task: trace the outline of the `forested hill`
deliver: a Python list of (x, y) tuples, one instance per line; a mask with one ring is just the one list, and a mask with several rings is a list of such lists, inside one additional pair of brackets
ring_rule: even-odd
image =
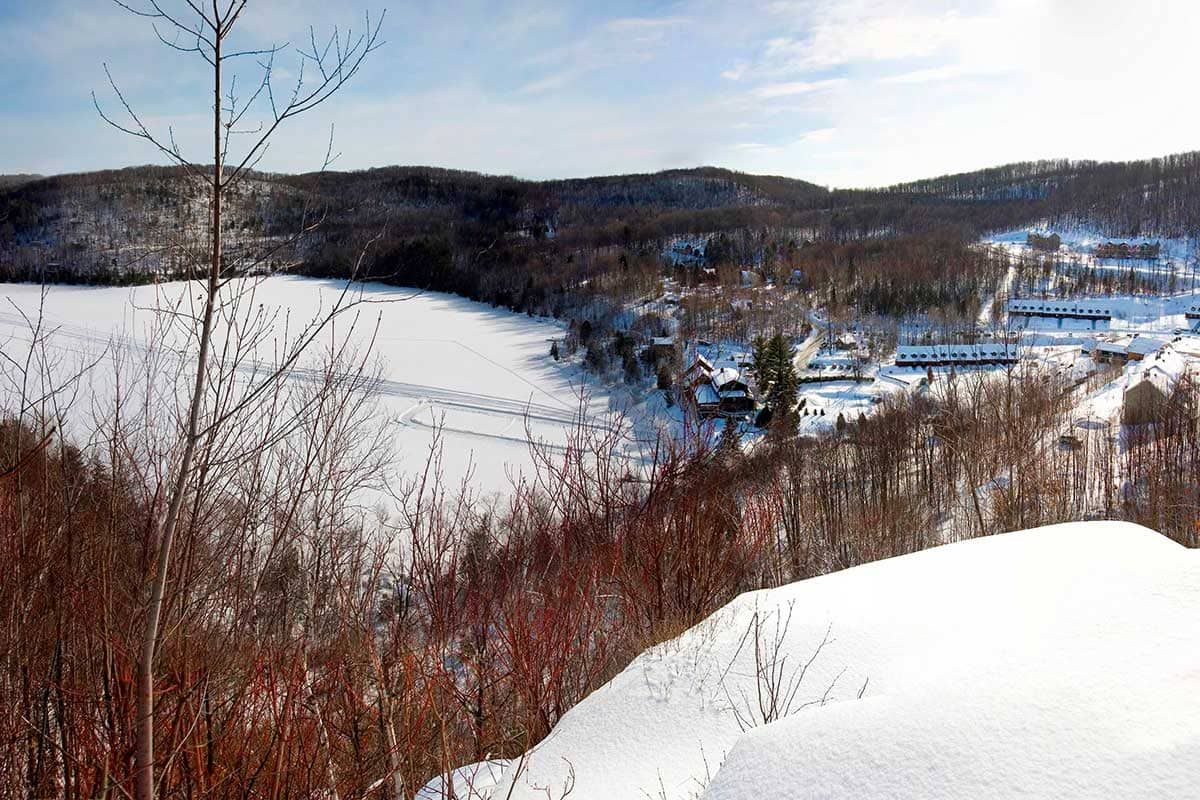
[(43, 176), (31, 174), (0, 174), (0, 190), (11, 188), (39, 179)]
[[(1029, 201), (1042, 217), (1063, 224), (1091, 225), (1115, 236), (1189, 236), (1200, 232), (1200, 152), (1195, 151), (1146, 160), (1122, 162), (1052, 160), (1016, 163), (965, 173), (943, 176), (885, 188), (880, 193), (890, 196), (907, 196), (918, 202), (933, 200), (975, 203), (983, 206), (1017, 200)], [(987, 225), (987, 213), (979, 214), (980, 222)]]
[[(325, 275), (343, 274), (367, 242), (374, 242), (364, 268), (371, 277), (418, 283), (517, 306), (513, 298), (580, 254), (622, 250), (630, 256), (659, 253), (677, 235), (768, 231), (796, 243), (916, 235), (971, 239), (983, 232), (1041, 221), (1089, 225), (1114, 235), (1184, 235), (1200, 231), (1200, 152), (1135, 162), (1048, 161), (1020, 163), (871, 190), (830, 190), (801, 180), (747, 174), (709, 167), (632, 175), (541, 181), (426, 167), (396, 167), (302, 175), (252, 174), (227, 203), (231, 257), (270, 245), (270, 257), (260, 266)], [(55, 177), (9, 176), (0, 179), (0, 278), (93, 282), (132, 282), (185, 273), (196, 263), (189, 245), (204, 238), (208, 218), (204, 188), (173, 167), (140, 167)], [(319, 221), (312, 234), (295, 243), (287, 240), (296, 230)]]

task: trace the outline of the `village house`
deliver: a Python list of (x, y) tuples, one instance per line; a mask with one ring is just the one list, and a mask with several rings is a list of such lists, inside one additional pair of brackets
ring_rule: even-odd
[(675, 339), (671, 336), (659, 336), (651, 338), (647, 348), (656, 360), (669, 360), (674, 356), (675, 346)]
[(714, 368), (711, 362), (702, 355), (697, 355), (684, 374), (684, 386), (695, 409), (701, 418), (741, 416), (753, 413), (757, 407), (757, 402), (749, 383), (743, 376), (741, 370), (733, 366)]
[(1187, 362), (1183, 357), (1169, 348), (1164, 348), (1152, 359), (1130, 374), (1123, 397), (1122, 422), (1127, 425), (1137, 425), (1153, 421), (1166, 405), (1186, 368)]
[(756, 401), (748, 383), (743, 377), (740, 370), (727, 367), (714, 372), (712, 378), (712, 385), (718, 393), (720, 413), (725, 416), (734, 416), (752, 413), (756, 407)]
[(1185, 317), (1190, 320), (1200, 320), (1200, 303), (1192, 303), (1187, 309), (1185, 313)]
[(1084, 344), (1082, 350), (1099, 363), (1116, 363), (1121, 364), (1142, 361), (1162, 348), (1166, 343), (1160, 339), (1135, 334), (1121, 336), (1099, 337)]
[(1138, 244), (1132, 244), (1125, 242), (1107, 242), (1094, 247), (1094, 255), (1098, 258), (1129, 259), (1157, 259), (1161, 250), (1160, 244), (1147, 242)]

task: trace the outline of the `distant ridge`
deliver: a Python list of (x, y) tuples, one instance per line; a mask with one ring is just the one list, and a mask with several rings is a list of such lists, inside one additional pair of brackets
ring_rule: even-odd
[[(751, 174), (709, 166), (644, 173), (552, 180), (535, 180), (426, 166), (389, 166), (354, 171), (292, 174), (253, 172), (226, 204), (233, 243), (277, 240), (309, 225), (318, 212), (323, 223), (301, 247), (279, 254), (267, 268), (337, 276), (381, 230), (369, 264), (372, 276), (411, 281), (524, 309), (532, 277), (550, 264), (571, 264), (571, 252), (610, 253), (615, 248), (646, 255), (657, 253), (673, 238), (727, 234), (747, 238), (772, 230), (796, 247), (813, 240), (840, 242), (918, 235), (972, 242), (987, 233), (1035, 225), (1085, 226), (1110, 236), (1181, 237), (1200, 234), (1200, 152), (1129, 162), (1051, 160), (1016, 163), (874, 189), (831, 189), (797, 178)], [(188, 259), (176, 245), (203, 237), (207, 223), (204, 189), (177, 167), (143, 166), (47, 177), (11, 175), (0, 178), (0, 278), (97, 283), (138, 282), (181, 273)]]
[(44, 176), (36, 174), (0, 174), (0, 190), (18, 186), (40, 179)]

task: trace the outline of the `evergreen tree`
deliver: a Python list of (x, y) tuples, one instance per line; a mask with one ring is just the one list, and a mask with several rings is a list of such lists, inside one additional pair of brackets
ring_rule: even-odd
[(767, 339), (760, 335), (755, 337), (752, 343), (752, 369), (759, 393), (764, 396), (769, 392), (773, 377), (774, 370), (770, 362)]
[(767, 344), (767, 359), (772, 371), (770, 386), (767, 391), (767, 402), (777, 414), (790, 415), (794, 409), (798, 384), (794, 363), (795, 351), (790, 342), (782, 333), (776, 333)]

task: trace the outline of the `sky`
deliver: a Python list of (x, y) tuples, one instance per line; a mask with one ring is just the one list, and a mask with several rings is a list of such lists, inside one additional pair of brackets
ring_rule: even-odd
[[(616, 0), (391, 2), (382, 27), (383, 43), (351, 83), (325, 105), (284, 125), (260, 167), (297, 173), (321, 167), (332, 125), (337, 170), (418, 163), (531, 178), (574, 177), (707, 165), (794, 177), (837, 187), (873, 186), (1036, 158), (1132, 159), (1200, 148), (1200, 109), (1194, 82), (1200, 71), (1200, 3), (1190, 0), (744, 0)], [(114, 116), (121, 110), (104, 74), (105, 63), (132, 106), (161, 135), (171, 130), (186, 153), (199, 162), (211, 148), (207, 64), (159, 44), (150, 23), (105, 0), (0, 0), (0, 172), (63, 173), (163, 161), (153, 147), (106, 126), (93, 106), (92, 93)], [(299, 74), (296, 47), (335, 30), (361, 30), (368, 11), (375, 20), (386, 7), (371, 0), (252, 0), (233, 37), (240, 48), (290, 44), (277, 60), (274, 84), (280, 92)], [(258, 65), (247, 57), (234, 70), (243, 88), (258, 80)], [(186, 0), (160, 0), (164, 7), (186, 13)]]

